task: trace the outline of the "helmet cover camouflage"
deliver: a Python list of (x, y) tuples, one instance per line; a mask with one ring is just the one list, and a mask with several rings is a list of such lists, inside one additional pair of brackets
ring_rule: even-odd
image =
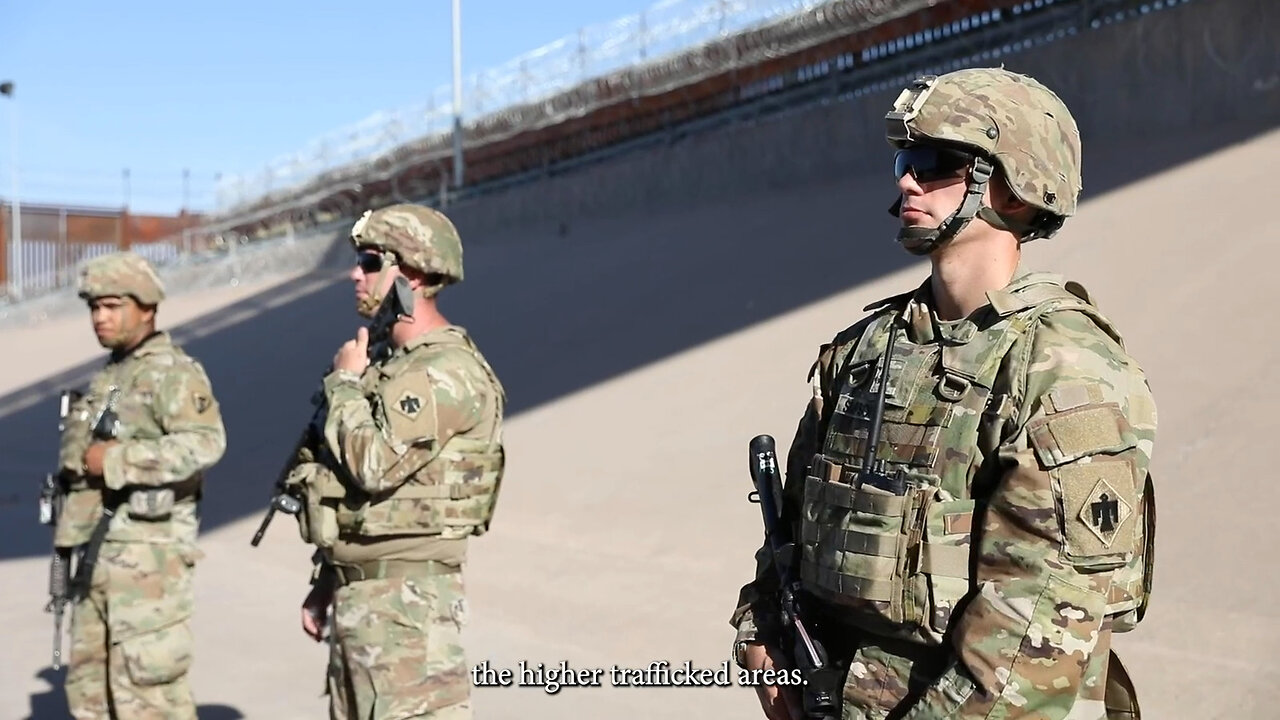
[(355, 248), (372, 247), (395, 253), (401, 264), (427, 274), (437, 274), (444, 277), (444, 285), (463, 281), (463, 251), (457, 230), (445, 215), (429, 207), (412, 204), (398, 204), (367, 212), (354, 224), (350, 234), (350, 241)]
[(1036, 79), (1000, 68), (970, 68), (936, 76), (921, 76), (900, 94), (886, 118), (888, 142), (897, 149), (914, 144), (943, 144), (986, 155), (1001, 171), (1013, 194), (1022, 202), (1063, 219), (1074, 214), (1081, 187), (1081, 142), (1078, 127), (1063, 101)]
[(80, 269), (79, 297), (88, 300), (110, 296), (124, 297), (131, 296), (141, 305), (152, 306), (158, 305), (165, 297), (164, 287), (157, 273), (150, 263), (135, 253), (125, 251), (93, 258)]

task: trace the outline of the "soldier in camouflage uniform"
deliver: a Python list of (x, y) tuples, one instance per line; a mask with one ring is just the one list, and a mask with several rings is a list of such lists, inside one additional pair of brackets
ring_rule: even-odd
[(91, 260), (82, 270), (79, 295), (87, 301), (98, 342), (111, 352), (104, 368), (93, 377), (86, 392), (70, 406), (61, 441), (59, 463), (66, 501), (55, 531), (55, 546), (78, 549), (77, 592), (71, 630), (71, 655), (65, 687), (71, 711), (76, 720), (197, 718), (188, 678), (192, 657), (193, 570), (201, 555), (196, 545), (203, 474), (223, 456), (227, 440), (218, 405), (203, 367), (154, 327), (156, 310), (165, 293), (153, 267), (134, 253), (120, 253)]
[[(1089, 720), (1138, 716), (1132, 685), (1111, 647), (1113, 633), (1131, 630), (1144, 614), (1151, 581), (1155, 497), (1148, 473), (1156, 430), (1156, 408), (1143, 371), (1124, 349), (1120, 335), (1078, 284), (1020, 267), (1021, 242), (1054, 235), (1075, 209), (1081, 185), (1079, 133), (1061, 99), (1034, 79), (1000, 69), (968, 69), (919, 79), (903, 91), (886, 117), (900, 197), (891, 210), (903, 223), (897, 240), (911, 253), (931, 258), (932, 274), (915, 290), (866, 306), (870, 314), (823, 345), (810, 374), (813, 394), (788, 454), (783, 506), (794, 534), (802, 600), (833, 658), (841, 718), (1017, 718)], [(788, 663), (778, 649), (777, 583), (770, 553), (757, 553), (757, 579), (743, 588), (731, 623), (738, 629), (734, 654), (743, 667), (761, 669)], [(768, 717), (800, 719), (796, 689), (756, 688)], [(875, 467), (864, 469), (871, 425), (892, 346)]]
[(298, 517), (303, 539), (318, 546), (312, 590), (301, 608), (303, 629), (318, 642), (331, 619), (328, 689), (332, 719), (470, 718), (470, 681), (460, 634), (467, 616), (462, 571), (469, 537), (487, 532), (505, 465), (501, 430), (505, 398), (501, 383), (466, 331), (440, 314), (435, 297), (442, 288), (463, 279), (462, 249), (456, 229), (444, 215), (424, 206), (401, 204), (366, 213), (350, 232), (359, 259), (352, 273), (359, 313), (372, 317), (398, 282), (412, 291), (412, 299), (383, 341), (373, 347), (366, 327), (340, 349), (323, 384), (324, 413), (309, 441), (305, 439), (286, 484), (304, 503)]

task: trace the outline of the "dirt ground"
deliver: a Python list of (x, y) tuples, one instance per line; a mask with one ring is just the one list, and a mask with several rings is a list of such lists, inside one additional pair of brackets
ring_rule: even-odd
[[(928, 271), (893, 248), (886, 208), (893, 189), (879, 176), (773, 194), (766, 201), (709, 207), (675, 217), (586, 225), (569, 237), (469, 248), (468, 281), (446, 313), (476, 332), (513, 396), (506, 441), (510, 463), (492, 534), (475, 540), (466, 572), (472, 616), (465, 637), (471, 664), (642, 668), (657, 660), (716, 669), (727, 659), (733, 630), (726, 623), (761, 536), (758, 507), (747, 503), (747, 441), (762, 432), (788, 443), (808, 392), (804, 377), (818, 345), (857, 318), (866, 303), (916, 285)], [(1157, 566), (1151, 611), (1138, 631), (1116, 638), (1149, 718), (1270, 718), (1280, 700), (1280, 609), (1272, 600), (1278, 570), (1268, 515), (1280, 498), (1262, 449), (1272, 439), (1280, 393), (1269, 381), (1280, 354), (1267, 314), (1277, 296), (1271, 272), (1280, 217), (1269, 210), (1280, 160), (1280, 130), (1129, 184), (1087, 202), (1058, 238), (1029, 245), (1025, 263), (1082, 281), (1125, 335), (1129, 349), (1149, 374), (1160, 414), (1154, 464), (1159, 509)], [(259, 549), (248, 545), (287, 443), (307, 416), (306, 397), (335, 348), (356, 327), (348, 287), (330, 274), (184, 295), (163, 306), (162, 320), (207, 364), (232, 438), (227, 458), (211, 475), (197, 586), (195, 689), (203, 720), (324, 718), (324, 649), (305, 638), (297, 624), (310, 555), (287, 517), (278, 519)], [(101, 356), (83, 316), (4, 333), (0, 361), (0, 540), (0, 628), (0, 717), (64, 717), (59, 674), (48, 670), (52, 619), (45, 613), (47, 529), (35, 523), (35, 484), (53, 458), (54, 386), (84, 378)], [(618, 717), (759, 717), (753, 693), (743, 687), (610, 688), (607, 671), (603, 688), (481, 687), (473, 698), (480, 718)], [(828, 292), (802, 293), (808, 274), (838, 278)], [(876, 258), (859, 267), (861, 247)]]

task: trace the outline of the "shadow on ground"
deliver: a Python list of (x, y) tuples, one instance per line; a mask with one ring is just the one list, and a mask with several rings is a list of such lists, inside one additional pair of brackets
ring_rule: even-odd
[[(71, 717), (66, 696), (63, 690), (66, 673), (66, 667), (56, 671), (50, 668), (44, 668), (36, 676), (48, 684), (48, 689), (31, 695), (29, 713), (23, 720), (48, 720)], [(218, 704), (199, 704), (197, 708), (197, 717), (201, 720), (240, 720), (246, 717), (243, 713), (234, 707)]]
[[(887, 170), (881, 175), (788, 190), (673, 214), (635, 213), (628, 217), (570, 223), (565, 233), (498, 238), (463, 236), (467, 243), (467, 280), (442, 296), (444, 314), (471, 330), (506, 385), (512, 415), (892, 272), (913, 261), (892, 242), (895, 221), (886, 213), (895, 193)], [(227, 308), (215, 316), (258, 310), (245, 320), (200, 336), (195, 330), (217, 318), (211, 314), (175, 329), (175, 337), (208, 368), (230, 436), (227, 454), (208, 476), (202, 523), (205, 531), (260, 512), (287, 450), (311, 412), (307, 401), (336, 349), (358, 327), (349, 285), (337, 281), (271, 308), (279, 291), (265, 293)], [(94, 361), (1, 398), (0, 420), (0, 475), (7, 483), (0, 495), (0, 560), (45, 554), (51, 536), (36, 522), (37, 483), (56, 457), (56, 395), (61, 387), (82, 385), (101, 361)], [(1086, 149), (1085, 169), (1088, 199), (1265, 130), (1260, 120), (1249, 126), (1219, 127), (1213, 132)], [(347, 250), (337, 243), (330, 253), (339, 265)], [(850, 307), (851, 323), (862, 310)], [(40, 348), (26, 348), (36, 358)]]

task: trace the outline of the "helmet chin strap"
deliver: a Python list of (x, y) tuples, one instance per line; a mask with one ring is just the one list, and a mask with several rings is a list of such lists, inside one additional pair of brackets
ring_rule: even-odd
[[(964, 198), (958, 208), (936, 228), (912, 227), (902, 227), (899, 231), (896, 239), (910, 254), (920, 256), (927, 255), (954, 237), (975, 217), (980, 215), (989, 222), (988, 213), (979, 210), (990, 210), (982, 206), (981, 201), (993, 172), (993, 165), (985, 158), (977, 157), (967, 177), (967, 186)], [(901, 195), (898, 200), (888, 211), (898, 217), (902, 201)]]
[(376, 314), (387, 294), (393, 281), (386, 271), (389, 267), (397, 265), (395, 254), (384, 251), (382, 253), (383, 265), (378, 274), (378, 278), (373, 291), (369, 292), (364, 298), (357, 301), (357, 311), (362, 317), (371, 318)]

